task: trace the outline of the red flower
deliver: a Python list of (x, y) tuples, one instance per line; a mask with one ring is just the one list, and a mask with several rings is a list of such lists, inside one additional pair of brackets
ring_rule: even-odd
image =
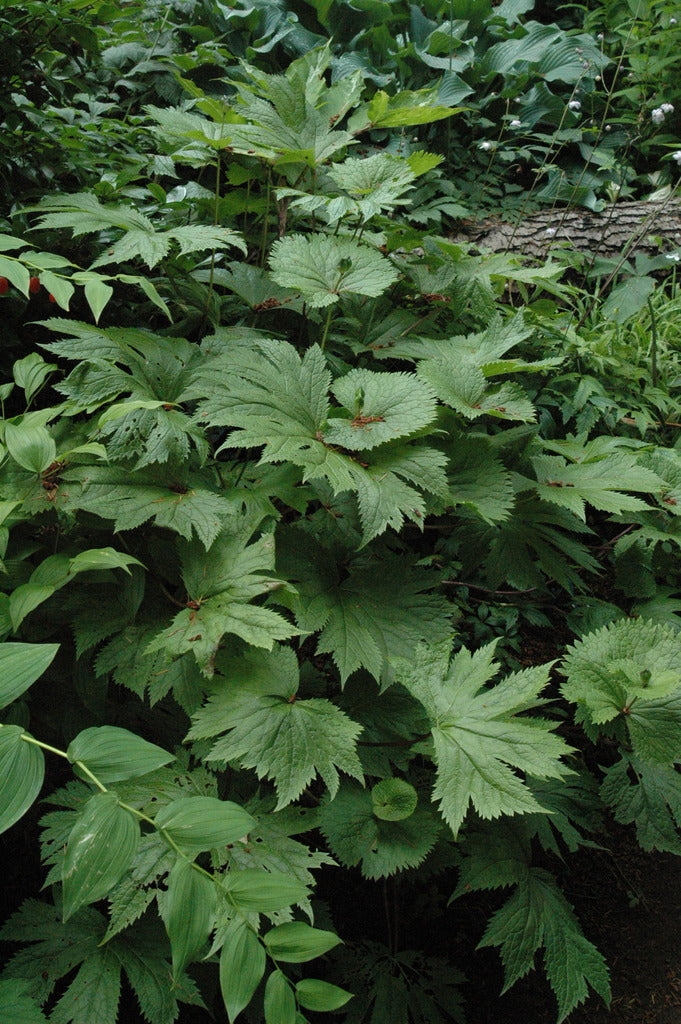
[(9, 280), (5, 277), (0, 277), (0, 295), (6, 294), (9, 289)]
[(40, 281), (38, 277), (31, 277), (29, 281), (29, 291), (31, 294), (35, 294), (39, 292), (41, 286)]

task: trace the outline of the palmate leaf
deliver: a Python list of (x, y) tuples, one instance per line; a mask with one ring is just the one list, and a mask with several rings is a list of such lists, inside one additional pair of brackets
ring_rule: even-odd
[(342, 559), (337, 565), (332, 554), (299, 529), (282, 532), (279, 564), (283, 573), (295, 583), (298, 596), (290, 602), (301, 630), (320, 633), (317, 652), (332, 654), (343, 681), (358, 668), (364, 667), (378, 680), (394, 657), (409, 657), (415, 643), (422, 639), (435, 641), (447, 629), (452, 609), (444, 598), (427, 593), (437, 582), (428, 571), (418, 567), (403, 555), (396, 556), (386, 552), (372, 551), (371, 557), (358, 556), (351, 562)]
[(652, 764), (625, 753), (616, 764), (606, 770), (600, 792), (603, 801), (611, 807), (616, 820), (623, 824), (634, 824), (639, 845), (645, 850), (658, 850), (681, 855), (681, 776), (675, 766)]
[[(489, 586), (495, 588), (506, 582), (519, 590), (543, 585), (548, 578), (571, 592), (585, 589), (585, 583), (580, 574), (580, 569), (586, 572), (598, 572), (598, 563), (589, 550), (574, 534), (591, 532), (572, 513), (532, 498), (520, 496), (504, 520), (487, 525), (480, 523), (466, 523), (457, 531), (465, 575), (470, 578), (482, 568)], [(452, 479), (454, 495), (456, 477), (453, 473)]]
[(347, 293), (375, 296), (382, 294), (398, 278), (398, 271), (385, 257), (375, 250), (349, 239), (338, 239), (323, 235), (290, 235), (275, 242), (270, 253), (270, 267), (274, 281), (281, 286), (292, 288), (301, 293), (310, 306), (323, 307), (337, 302), (342, 294)]
[(179, 479), (177, 474), (169, 470), (162, 474), (147, 469), (142, 473), (112, 467), (81, 466), (64, 472), (63, 479), (67, 492), (73, 486), (72, 501), (75, 506), (105, 519), (114, 520), (114, 531), (131, 530), (153, 518), (157, 526), (167, 528), (189, 539), (194, 531), (207, 548), (214, 541), (226, 520), (235, 516), (240, 509), (240, 503), (206, 488), (202, 478), (190, 476), (183, 471)]
[(48, 1024), (47, 1019), (33, 999), (24, 993), (29, 983), (21, 980), (0, 980), (0, 1019), (10, 1021), (14, 1024)]
[(599, 510), (616, 514), (626, 511), (638, 511), (648, 508), (646, 502), (625, 492), (659, 493), (663, 488), (663, 482), (653, 471), (638, 464), (636, 456), (632, 454), (609, 455), (601, 460), (581, 464), (569, 463), (559, 456), (539, 455), (531, 459), (537, 478), (536, 492), (544, 500), (568, 509), (582, 519), (586, 519), (585, 504)]
[(481, 369), (469, 363), (454, 364), (426, 358), (419, 364), (418, 373), (433, 389), (440, 399), (467, 419), (474, 419), (487, 415), (506, 420), (531, 421), (535, 419), (535, 410), (522, 388), (515, 383), (503, 383), (491, 388)]
[(324, 433), (326, 442), (352, 450), (368, 450), (420, 430), (434, 420), (436, 411), (436, 400), (432, 391), (411, 374), (395, 372), (389, 373), (376, 373), (369, 370), (354, 369), (333, 383), (331, 391), (346, 413), (346, 417), (329, 416)]
[(610, 987), (607, 967), (601, 954), (584, 936), (572, 909), (550, 874), (542, 869), (532, 868), (519, 883), (515, 892), (490, 921), (480, 946), (499, 946), (504, 969), (506, 990), (533, 967), (536, 951), (543, 945), (545, 970), (558, 1002), (558, 1024), (565, 1020), (569, 1013), (587, 997), (589, 984), (608, 1005), (610, 999)]
[[(219, 357), (196, 380), (189, 394), (210, 395), (201, 404), (198, 415), (213, 424), (235, 427), (223, 448), (263, 447), (263, 462), (289, 462), (301, 468), (303, 481), (326, 479), (335, 493), (357, 492), (364, 544), (390, 526), (398, 529), (406, 517), (416, 522), (422, 521), (426, 508), (421, 489), (446, 499), (448, 492), (444, 468), (447, 456), (416, 441), (409, 443), (408, 434), (417, 433), (435, 416), (435, 404), (430, 390), (413, 376), (354, 371), (334, 382), (333, 391), (346, 406), (344, 419), (332, 416), (328, 393), (332, 378), (321, 350), (315, 345), (301, 358), (289, 343), (264, 340), (256, 346), (243, 347), (229, 357)], [(337, 436), (340, 443), (348, 445), (347, 453), (331, 441)], [(351, 450), (363, 448), (361, 463)]]
[(586, 636), (568, 649), (560, 671), (568, 677), (561, 689), (565, 698), (577, 704), (584, 717), (593, 724), (600, 725), (622, 716), (626, 722), (635, 753), (643, 759), (671, 765), (678, 757), (681, 734), (681, 649), (676, 631), (670, 627), (640, 620), (622, 619)]
[(27, 944), (24, 948), (14, 955), (4, 969), (4, 979), (27, 979), (27, 994), (43, 1005), (59, 980), (78, 968), (78, 972), (53, 1010), (60, 1024), (116, 1024), (122, 967), (138, 999), (144, 1018), (151, 1024), (173, 1024), (179, 1012), (178, 1000), (203, 1005), (192, 982), (183, 977), (173, 988), (169, 983), (170, 965), (163, 952), (166, 948), (162, 928), (152, 920), (143, 920), (124, 933), (111, 939), (104, 948), (99, 945), (106, 931), (106, 918), (89, 906), (80, 910), (64, 923), (57, 908), (35, 900), (27, 900), (4, 925), (0, 934), (2, 939)]
[(203, 225), (184, 226), (157, 231), (151, 221), (132, 207), (102, 205), (95, 196), (88, 192), (67, 196), (47, 196), (36, 209), (52, 211), (43, 214), (37, 225), (40, 229), (70, 228), (75, 236), (116, 228), (123, 229), (126, 233), (92, 264), (92, 268), (115, 263), (122, 263), (139, 258), (151, 269), (167, 256), (173, 242), (179, 247), (180, 254), (210, 249), (238, 248), (246, 255), (246, 246), (240, 235), (235, 231), (217, 226)]
[(418, 645), (413, 662), (401, 661), (396, 664), (397, 678), (423, 705), (430, 719), (437, 773), (434, 795), (440, 802), (442, 814), (456, 837), (471, 802), (481, 818), (495, 818), (501, 815), (542, 811), (542, 807), (515, 770), (540, 778), (559, 778), (568, 772), (560, 758), (571, 750), (561, 738), (552, 732), (555, 723), (542, 718), (518, 718), (519, 714), (544, 703), (538, 696), (548, 681), (550, 664), (514, 673), (492, 688), (485, 687), (499, 669), (493, 662), (494, 644), (489, 645), (471, 654), (464, 648), (450, 660), (451, 643)]
[[(297, 699), (298, 665), (294, 651), (280, 646), (268, 654), (248, 654), (240, 672), (238, 660), (229, 665), (229, 674), (221, 687), (195, 716), (188, 738), (206, 738), (225, 733), (205, 756), (208, 761), (239, 761), (243, 768), (254, 768), (259, 778), (268, 777), (274, 781), (278, 796), (277, 811), (294, 801), (318, 772), (333, 796), (339, 788), (339, 770), (361, 780), (363, 776), (356, 750), (356, 742), (362, 728), (331, 702), (323, 698)], [(244, 669), (248, 672), (248, 681), (242, 681)]]
[(178, 657), (191, 651), (203, 672), (210, 676), (214, 671), (214, 660), (224, 634), (234, 634), (252, 645), (271, 649), (274, 641), (287, 639), (299, 632), (285, 619), (272, 609), (251, 604), (253, 598), (269, 593), (281, 586), (283, 581), (270, 575), (274, 565), (274, 543), (272, 535), (265, 535), (249, 544), (250, 529), (247, 523), (237, 525), (237, 532), (224, 531), (206, 551), (198, 541), (188, 541), (180, 543), (180, 555), (183, 565), (183, 577), (189, 596), (188, 606), (176, 615), (169, 627), (155, 637), (145, 650), (148, 655), (161, 650), (171, 657)]
[(322, 806), (321, 827), (333, 854), (346, 866), (360, 865), (363, 876), (372, 879), (387, 877), (399, 871), (418, 866), (423, 861), (434, 845), (441, 827), (431, 810), (421, 807), (404, 820), (393, 821), (383, 820), (375, 815), (370, 792), (352, 784), (344, 784), (336, 797)]

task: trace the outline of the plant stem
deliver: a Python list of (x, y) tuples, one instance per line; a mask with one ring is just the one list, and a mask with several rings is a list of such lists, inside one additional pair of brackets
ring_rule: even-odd
[(657, 387), (658, 381), (658, 368), (657, 357), (658, 353), (657, 344), (658, 337), (657, 332), (657, 323), (655, 311), (650, 296), (646, 299), (649, 310), (651, 319), (651, 347), (650, 351), (651, 359), (651, 380), (653, 387)]
[(325, 347), (329, 331), (331, 320), (332, 315), (333, 305), (329, 305), (328, 311), (326, 320), (320, 344), (320, 347), (322, 351), (326, 348)]

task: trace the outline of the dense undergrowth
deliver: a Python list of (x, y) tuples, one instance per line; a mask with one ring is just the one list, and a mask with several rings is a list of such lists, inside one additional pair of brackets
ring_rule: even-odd
[(456, 930), (458, 908), (483, 890), (500, 890), (497, 908), (477, 938), (499, 950), (508, 987), (537, 964), (547, 972), (561, 1022), (592, 991), (609, 1000), (608, 969), (556, 881), (561, 860), (584, 844), (608, 844), (606, 820), (632, 825), (643, 849), (681, 853), (681, 600), (678, 577), (681, 489), (678, 409), (681, 307), (674, 272), (681, 253), (584, 263), (558, 245), (545, 262), (479, 252), (448, 239), (460, 221), (574, 204), (598, 211), (620, 198), (673, 200), (679, 173), (680, 86), (673, 65), (681, 31), (671, 3), (622, 2), (558, 7), (525, 0), (433, 0), (414, 6), (399, 0), (175, 0), (171, 3), (29, 2), (0, 12), (3, 207), (1, 217), (0, 627), (0, 823), (21, 858), (21, 817), (40, 818), (42, 881), (6, 896), (11, 913), (0, 933), (10, 952), (0, 978), (0, 1017), (30, 1024), (101, 1024), (219, 1020), (298, 1024), (334, 1010), (345, 1024), (434, 1024), (475, 1019), (475, 993), (460, 994), (466, 968), (430, 947), (424, 923)]

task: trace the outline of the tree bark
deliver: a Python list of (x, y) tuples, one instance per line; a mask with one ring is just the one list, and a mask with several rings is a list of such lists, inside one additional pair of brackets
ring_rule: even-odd
[(555, 209), (532, 214), (524, 218), (517, 225), (489, 220), (468, 226), (451, 240), (457, 242), (475, 242), (480, 248), (498, 252), (509, 252), (545, 258), (552, 249), (569, 248), (608, 257), (618, 257), (625, 253), (630, 256), (638, 252), (650, 255), (658, 254), (666, 248), (677, 248), (681, 246), (681, 201), (667, 202), (618, 202), (598, 213), (582, 209)]

